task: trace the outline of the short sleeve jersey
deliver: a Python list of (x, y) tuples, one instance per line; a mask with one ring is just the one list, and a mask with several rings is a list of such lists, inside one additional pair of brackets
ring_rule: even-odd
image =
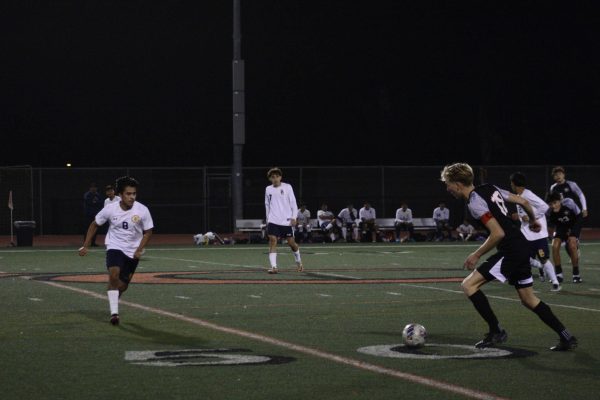
[(509, 245), (515, 241), (523, 240), (524, 238), (520, 230), (520, 224), (518, 224), (512, 219), (510, 210), (505, 199), (509, 196), (509, 192), (490, 184), (485, 184), (475, 188), (471, 193), (468, 200), (468, 208), (471, 215), (485, 226), (490, 219), (496, 219), (503, 230), (505, 235), (498, 245), (499, 250), (507, 249)]
[(147, 207), (136, 201), (130, 210), (123, 210), (119, 203), (113, 203), (106, 206), (96, 215), (95, 220), (98, 225), (102, 225), (108, 221), (109, 225), (108, 231), (105, 242), (107, 249), (121, 250), (126, 255), (132, 259), (142, 239), (144, 231), (150, 230), (154, 227), (151, 215)]

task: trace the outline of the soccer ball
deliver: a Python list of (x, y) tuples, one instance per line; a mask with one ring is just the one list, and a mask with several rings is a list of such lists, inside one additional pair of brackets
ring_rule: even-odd
[(414, 348), (418, 348), (424, 346), (426, 340), (427, 334), (426, 330), (424, 326), (416, 323), (410, 323), (404, 327), (402, 334), (403, 342), (407, 347)]

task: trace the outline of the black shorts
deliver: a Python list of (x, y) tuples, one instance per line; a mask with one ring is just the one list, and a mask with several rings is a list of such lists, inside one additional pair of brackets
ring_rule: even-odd
[(582, 227), (582, 225), (576, 222), (572, 227), (568, 227), (561, 225), (557, 225), (552, 238), (557, 238), (565, 242), (567, 241), (569, 237), (575, 237), (579, 239)]
[(478, 267), (477, 271), (483, 275), (487, 281), (497, 280), (503, 283), (507, 282), (517, 289), (522, 288), (533, 286), (533, 279), (531, 273), (531, 267), (529, 261), (529, 251), (521, 251), (508, 254), (504, 252), (501, 251), (491, 256)]
[(294, 235), (293, 230), (291, 226), (284, 226), (271, 223), (268, 223), (267, 228), (267, 235), (270, 236), (274, 236), (278, 238), (285, 238), (294, 237)]
[(550, 256), (549, 247), (547, 238), (541, 238), (533, 241), (529, 241), (530, 249), (530, 257), (535, 259), (537, 257), (542, 260), (548, 259)]
[(127, 256), (120, 250), (113, 249), (109, 249), (106, 254), (106, 265), (107, 269), (111, 267), (119, 267), (120, 271), (119, 275), (119, 279), (124, 283), (129, 284), (130, 278), (135, 272), (138, 265), (139, 260), (134, 259)]

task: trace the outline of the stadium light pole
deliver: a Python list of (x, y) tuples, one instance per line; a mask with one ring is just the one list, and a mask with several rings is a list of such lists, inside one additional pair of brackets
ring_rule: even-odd
[(233, 224), (235, 229), (235, 220), (243, 218), (243, 184), (242, 163), (243, 147), (245, 143), (245, 95), (244, 62), (241, 53), (241, 0), (233, 0), (233, 51), (232, 74), (232, 80), (233, 132), (233, 149), (232, 182)]

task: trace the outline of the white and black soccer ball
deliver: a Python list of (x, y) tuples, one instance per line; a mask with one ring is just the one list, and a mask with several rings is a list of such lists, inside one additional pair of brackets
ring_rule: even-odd
[(410, 323), (403, 328), (402, 334), (403, 342), (406, 347), (415, 348), (423, 347), (426, 341), (427, 333), (425, 328), (423, 325), (416, 323)]

